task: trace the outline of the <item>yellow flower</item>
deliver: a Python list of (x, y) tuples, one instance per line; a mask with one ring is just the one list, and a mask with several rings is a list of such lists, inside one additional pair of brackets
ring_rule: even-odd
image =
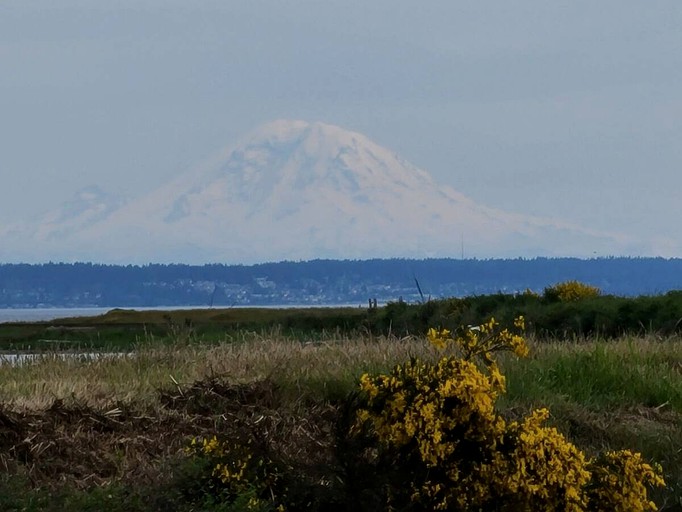
[(517, 329), (524, 330), (525, 328), (525, 319), (523, 315), (517, 317), (514, 321), (514, 325)]
[(444, 350), (447, 346), (448, 341), (450, 333), (450, 331), (446, 329), (440, 330), (440, 331), (433, 328), (430, 328), (427, 333), (427, 337), (433, 346), (440, 350)]
[(645, 463), (639, 454), (626, 451), (607, 453), (596, 461), (588, 461), (583, 452), (565, 438), (556, 428), (545, 426), (550, 414), (547, 409), (538, 409), (520, 421), (507, 423), (496, 410), (496, 401), (505, 388), (506, 380), (494, 358), (496, 351), (511, 350), (518, 356), (528, 355), (528, 347), (523, 334), (525, 319), (519, 315), (510, 328), (503, 328), (492, 318), (476, 328), (460, 327), (454, 336), (447, 330), (429, 329), (427, 339), (436, 346), (443, 349), (451, 342), (460, 346), (462, 357), (449, 355), (432, 364), (415, 359), (394, 367), (388, 374), (360, 377), (360, 389), (366, 393), (366, 406), (356, 411), (356, 424), (363, 424), (363, 433), (370, 433), (378, 443), (374, 450), (386, 450), (396, 463), (409, 461), (409, 467), (397, 468), (398, 475), (404, 468), (405, 480), (391, 483), (391, 502), (410, 501), (417, 510), (539, 510), (575, 512), (595, 511), (649, 512), (657, 509), (647, 496), (647, 487), (664, 486), (661, 467)]
[(599, 288), (582, 283), (574, 280), (563, 282), (545, 289), (544, 294), (546, 298), (551, 299), (558, 300), (562, 302), (576, 301), (599, 296), (601, 292), (600, 292)]

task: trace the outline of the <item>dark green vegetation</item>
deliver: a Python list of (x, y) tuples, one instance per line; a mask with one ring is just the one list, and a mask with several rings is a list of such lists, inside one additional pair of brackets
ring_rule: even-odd
[(372, 328), (379, 332), (391, 329), (398, 333), (420, 333), (432, 326), (452, 327), (459, 325), (478, 325), (491, 316), (503, 323), (511, 323), (516, 316), (524, 315), (530, 333), (542, 337), (572, 339), (587, 336), (610, 338), (628, 334), (656, 333), (662, 335), (668, 335), (682, 331), (682, 291), (673, 291), (661, 296), (645, 296), (634, 298), (610, 296), (604, 296), (565, 302), (531, 294), (510, 295), (498, 294), (458, 299), (446, 299), (413, 306), (401, 303), (391, 303), (370, 322)]
[(45, 322), (0, 324), (0, 350), (46, 350), (79, 349), (126, 350), (155, 341), (215, 342), (228, 340), (232, 337), (238, 337), (245, 331), (268, 333), (276, 330), (293, 339), (314, 340), (326, 334), (339, 332), (350, 333), (366, 327), (368, 316), (366, 310), (358, 308), (314, 308), (292, 309), (238, 308), (234, 309), (176, 310), (170, 311), (141, 311), (114, 309), (103, 315), (92, 317), (68, 318)]
[(154, 340), (178, 340), (212, 342), (228, 340), (244, 331), (267, 333), (276, 330), (282, 335), (301, 340), (315, 340), (333, 333), (351, 336), (356, 334), (405, 336), (422, 334), (431, 326), (477, 325), (491, 317), (508, 324), (518, 315), (525, 316), (530, 333), (540, 337), (570, 339), (594, 336), (610, 338), (628, 334), (654, 333), (665, 336), (682, 331), (682, 290), (657, 296), (627, 297), (603, 296), (567, 302), (531, 294), (497, 294), (455, 299), (434, 300), (419, 304), (396, 302), (375, 309), (357, 308), (317, 308), (283, 309), (248, 308), (162, 311), (113, 310), (99, 317), (63, 319), (48, 322), (0, 324), (0, 350), (55, 349), (71, 348), (88, 349), (127, 349)]

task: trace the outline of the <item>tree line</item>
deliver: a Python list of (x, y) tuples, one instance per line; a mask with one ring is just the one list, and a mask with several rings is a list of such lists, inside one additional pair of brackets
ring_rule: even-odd
[(427, 297), (478, 295), (498, 292), (513, 293), (528, 289), (539, 291), (552, 284), (568, 280), (576, 280), (596, 286), (604, 293), (623, 296), (652, 295), (682, 288), (682, 259), (610, 257), (591, 259), (562, 258), (506, 259), (394, 259), (289, 261), (248, 265), (207, 264), (203, 265), (168, 264), (128, 265), (109, 265), (90, 263), (0, 264), (0, 307), (36, 303), (55, 305), (85, 304), (106, 306), (113, 304), (147, 305), (170, 304), (204, 304), (212, 295), (219, 301), (230, 301), (230, 293), (262, 294), (261, 285), (265, 279), (272, 284), (270, 293), (275, 301), (278, 293), (301, 297), (307, 293), (332, 294), (339, 301), (345, 294), (354, 298), (361, 294), (379, 296), (380, 300), (398, 299), (396, 295), (419, 290)]

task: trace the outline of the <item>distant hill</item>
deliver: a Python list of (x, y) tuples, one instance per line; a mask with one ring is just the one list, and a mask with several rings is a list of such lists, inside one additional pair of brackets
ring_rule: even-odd
[(96, 261), (113, 263), (174, 262), (253, 262), (320, 258), (355, 259), (402, 257), (418, 258), (459, 256), (463, 250), (468, 257), (589, 256), (593, 254), (639, 255), (677, 254), (660, 241), (656, 244), (548, 219), (508, 212), (478, 203), (450, 187), (435, 182), (429, 174), (358, 133), (327, 124), (280, 120), (260, 127), (204, 165), (197, 166), (147, 194), (126, 201), (95, 188), (84, 189), (57, 211), (48, 213), (34, 222), (0, 227), (0, 261)]
[(195, 266), (172, 264), (168, 265), (122, 266), (85, 263), (13, 264), (0, 265), (0, 308), (17, 307), (147, 306), (174, 305), (260, 305), (349, 304), (366, 305), (371, 298), (380, 302), (397, 301), (417, 302), (441, 297), (523, 292), (526, 288), (541, 292), (546, 286), (570, 279), (576, 279), (599, 287), (604, 293), (627, 296), (660, 293), (682, 288), (682, 259), (644, 258), (605, 258), (584, 260), (571, 258), (536, 258), (532, 259), (459, 260), (449, 259), (423, 259), (323, 260), (271, 263), (247, 266), (211, 265)]

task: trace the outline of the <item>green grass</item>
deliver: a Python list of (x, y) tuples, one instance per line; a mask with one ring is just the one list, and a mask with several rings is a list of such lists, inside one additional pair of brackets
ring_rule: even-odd
[(619, 340), (564, 343), (535, 343), (529, 359), (517, 361), (507, 361), (504, 367), (509, 380), (508, 399), (513, 400), (527, 400), (551, 401), (559, 397), (563, 400), (578, 403), (585, 407), (597, 409), (616, 407), (632, 407), (637, 406), (682, 411), (682, 355), (679, 338), (657, 339), (653, 337), (626, 337)]
[(663, 466), (669, 489), (653, 494), (659, 503), (676, 504), (682, 508), (682, 343), (679, 338), (629, 337), (608, 341), (600, 340), (563, 343), (535, 343), (530, 358), (522, 360), (507, 358), (504, 363), (508, 391), (500, 406), (519, 413), (538, 407), (548, 407), (552, 414), (552, 422), (580, 447), (593, 454), (604, 449), (633, 449)]

